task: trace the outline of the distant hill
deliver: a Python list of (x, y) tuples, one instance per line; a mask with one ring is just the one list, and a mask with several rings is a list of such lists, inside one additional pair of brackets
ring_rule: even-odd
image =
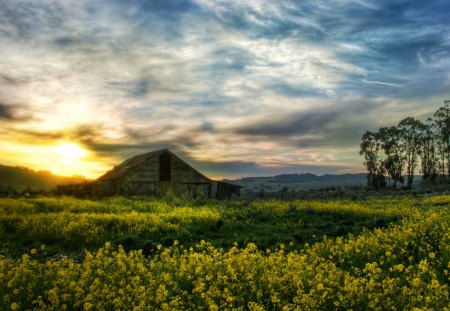
[(342, 186), (354, 186), (365, 185), (367, 181), (366, 174), (362, 173), (358, 174), (333, 174), (317, 175), (309, 173), (305, 173), (303, 174), (285, 174), (268, 177), (247, 177), (229, 181), (244, 187), (244, 190), (254, 190), (263, 188), (267, 191), (278, 191), (286, 187), (291, 190), (301, 190), (316, 189)]
[(71, 177), (55, 175), (48, 171), (36, 171), (27, 167), (17, 166), (10, 166), (0, 165), (0, 191), (12, 188), (13, 189), (19, 192), (29, 189), (33, 191), (45, 190), (46, 191), (54, 189), (59, 184), (64, 184), (80, 182), (87, 180), (80, 176), (75, 176)]

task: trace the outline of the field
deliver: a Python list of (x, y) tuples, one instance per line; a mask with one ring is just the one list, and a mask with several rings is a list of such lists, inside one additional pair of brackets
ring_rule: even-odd
[(450, 197), (439, 196), (426, 199), (409, 197), (384, 197), (361, 201), (234, 201), (224, 202), (199, 200), (191, 201), (176, 198), (161, 200), (114, 198), (99, 200), (85, 200), (69, 198), (0, 199), (0, 309), (75, 310), (156, 309), (173, 310), (177, 309), (322, 310), (345, 309), (362, 310), (443, 309), (450, 308), (449, 290), (450, 250)]

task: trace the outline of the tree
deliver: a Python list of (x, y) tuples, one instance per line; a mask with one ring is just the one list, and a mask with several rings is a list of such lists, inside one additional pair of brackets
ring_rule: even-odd
[(428, 118), (425, 123), (422, 123), (419, 130), (419, 142), (420, 140), (419, 148), (419, 152), (421, 159), (421, 167), (422, 179), (425, 180), (430, 179), (433, 184), (435, 184), (435, 180), (438, 174), (439, 164), (439, 160), (438, 156), (436, 152), (436, 137), (438, 136), (436, 132), (437, 129), (432, 118)]
[(445, 105), (437, 110), (434, 115), (434, 123), (437, 128), (438, 139), (437, 140), (437, 150), (439, 154), (440, 158), (440, 165), (439, 169), (443, 176), (444, 175), (450, 176), (450, 167), (449, 163), (450, 157), (450, 146), (449, 142), (450, 134), (450, 109), (448, 104), (449, 102), (445, 100)]
[(450, 179), (450, 100), (446, 100), (443, 107), (441, 107), (434, 113), (433, 118), (428, 118), (424, 124), (410, 116), (399, 122), (397, 127), (381, 127), (378, 132), (366, 131), (363, 135), (359, 153), (365, 157), (364, 164), (368, 171), (368, 186), (377, 189), (384, 187), (384, 174), (389, 175), (389, 187), (392, 181), (395, 189), (398, 182), (403, 183), (402, 171), (406, 167), (407, 185), (411, 189), (414, 179), (414, 174), (420, 160), (421, 173), (424, 181), (430, 179), (434, 185), (439, 174)]
[(368, 172), (367, 177), (367, 187), (377, 189), (385, 187), (384, 172), (382, 157), (380, 153), (380, 142), (377, 134), (370, 131), (366, 131), (362, 137), (362, 141), (360, 145), (360, 155), (364, 155), (364, 164)]
[(415, 169), (418, 163), (417, 162), (420, 149), (420, 130), (423, 124), (418, 120), (416, 120), (412, 117), (407, 117), (399, 122), (398, 127), (398, 140), (397, 144), (400, 151), (404, 156), (406, 160), (407, 186), (409, 188), (411, 188), (413, 182)]
[(402, 173), (405, 161), (405, 157), (398, 143), (399, 142), (400, 132), (398, 128), (394, 126), (390, 127), (384, 127), (380, 128), (377, 135), (379, 140), (381, 144), (381, 148), (384, 152), (386, 156), (383, 162), (383, 166), (393, 182), (393, 188), (395, 189), (397, 185), (397, 181), (403, 184), (403, 178)]

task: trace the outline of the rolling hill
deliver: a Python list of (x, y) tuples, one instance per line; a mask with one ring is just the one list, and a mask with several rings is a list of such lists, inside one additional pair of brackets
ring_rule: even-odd
[(284, 188), (288, 188), (290, 190), (301, 190), (330, 188), (328, 187), (358, 186), (365, 185), (367, 181), (366, 173), (352, 174), (340, 174), (342, 175), (333, 174), (317, 175), (309, 173), (305, 173), (303, 174), (284, 174), (271, 177), (247, 177), (229, 181), (244, 187), (243, 191), (253, 191), (263, 189), (269, 192), (279, 191)]
[(63, 184), (79, 182), (86, 180), (81, 176), (71, 176), (73, 177), (55, 175), (49, 171), (37, 171), (26, 167), (18, 166), (10, 166), (0, 165), (0, 191), (5, 191), (9, 189), (13, 189), (19, 192), (26, 190), (37, 191), (43, 190), (48, 191), (54, 189), (59, 184)]

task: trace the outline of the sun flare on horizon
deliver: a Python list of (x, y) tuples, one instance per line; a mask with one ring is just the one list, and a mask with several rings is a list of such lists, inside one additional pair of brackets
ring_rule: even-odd
[(70, 142), (63, 142), (58, 144), (51, 148), (53, 156), (52, 157), (50, 170), (54, 173), (64, 175), (76, 175), (80, 174), (83, 170), (83, 168), (86, 164), (85, 159), (89, 154), (89, 152), (78, 144)]

